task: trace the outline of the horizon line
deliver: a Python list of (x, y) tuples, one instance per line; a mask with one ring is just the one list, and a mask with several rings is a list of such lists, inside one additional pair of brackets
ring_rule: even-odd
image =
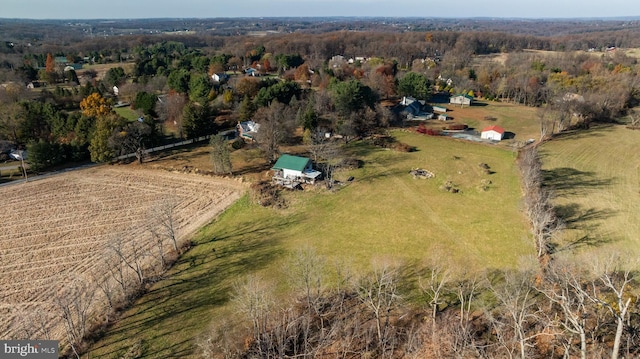
[(20, 21), (20, 20), (43, 21), (74, 21), (78, 20), (91, 21), (137, 20), (181, 20), (190, 19), (194, 20), (221, 19), (355, 19), (453, 19), (486, 20), (493, 20), (497, 19), (506, 20), (603, 20), (607, 21), (622, 20), (640, 20), (640, 15), (624, 16), (592, 16), (570, 17), (532, 17), (510, 16), (381, 16), (343, 15), (317, 16), (295, 16), (226, 16), (204, 17), (193, 16), (171, 17), (125, 17), (103, 18), (98, 17), (94, 18), (75, 17), (65, 18), (37, 18), (15, 17), (0, 17), (0, 21), (11, 20)]

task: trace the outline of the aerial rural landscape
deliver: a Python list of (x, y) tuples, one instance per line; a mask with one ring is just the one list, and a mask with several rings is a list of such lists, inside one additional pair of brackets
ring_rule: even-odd
[(0, 199), (4, 209), (0, 229), (0, 340), (59, 340), (59, 358), (634, 358), (640, 356), (640, 150), (640, 18), (525, 20), (521, 19), (345, 17), (167, 18), (151, 19), (73, 20), (0, 19)]

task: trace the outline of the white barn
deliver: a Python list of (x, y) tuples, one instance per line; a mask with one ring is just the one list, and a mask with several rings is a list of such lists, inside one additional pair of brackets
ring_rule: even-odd
[(469, 106), (471, 105), (473, 101), (473, 97), (466, 94), (459, 94), (451, 97), (449, 102), (452, 104), (459, 104), (463, 106), (465, 105)]
[(505, 130), (499, 126), (494, 125), (484, 128), (481, 133), (481, 138), (484, 139), (497, 141), (501, 141), (502, 140), (504, 136)]

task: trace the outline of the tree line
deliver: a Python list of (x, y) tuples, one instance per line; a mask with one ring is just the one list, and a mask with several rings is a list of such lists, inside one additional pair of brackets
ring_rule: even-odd
[(433, 257), (423, 270), (377, 260), (365, 274), (356, 274), (340, 263), (332, 263), (311, 248), (304, 248), (291, 255), (284, 274), (294, 294), (283, 302), (275, 293), (274, 284), (256, 274), (236, 283), (230, 300), (239, 316), (233, 320), (212, 322), (210, 329), (196, 340), (198, 351), (205, 358), (233, 358), (248, 357), (263, 358), (309, 356), (416, 358), (432, 357), (445, 358), (463, 357), (468, 358), (615, 358), (636, 356), (640, 349), (636, 331), (639, 325), (635, 305), (637, 276), (626, 265), (626, 260), (614, 254), (605, 255), (582, 262), (557, 259), (541, 271), (536, 260), (523, 259), (515, 269), (477, 273), (456, 271), (446, 264), (443, 256)]

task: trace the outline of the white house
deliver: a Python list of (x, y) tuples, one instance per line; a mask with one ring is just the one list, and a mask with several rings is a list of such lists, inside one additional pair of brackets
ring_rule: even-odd
[(290, 188), (296, 187), (300, 183), (314, 183), (316, 179), (320, 176), (321, 172), (314, 170), (312, 166), (312, 161), (308, 158), (284, 154), (283, 153), (271, 169), (274, 171), (273, 181)]
[(484, 139), (497, 141), (501, 141), (504, 136), (505, 130), (499, 126), (494, 125), (484, 128), (481, 133), (481, 138)]
[(239, 137), (253, 141), (255, 140), (255, 136), (259, 129), (260, 125), (251, 120), (247, 120), (249, 121), (238, 122), (236, 129)]
[(226, 81), (229, 79), (229, 75), (228, 75), (225, 73), (213, 73), (215, 74), (211, 75), (213, 81), (218, 83), (221, 82)]
[(466, 94), (459, 94), (451, 97), (449, 102), (452, 104), (459, 104), (463, 106), (466, 105), (470, 106), (471, 105), (473, 101), (473, 97)]

